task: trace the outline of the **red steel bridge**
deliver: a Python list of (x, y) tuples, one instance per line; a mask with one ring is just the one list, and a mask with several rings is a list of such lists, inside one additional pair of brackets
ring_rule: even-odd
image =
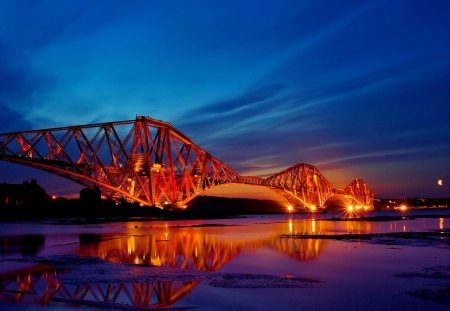
[(288, 200), (293, 207), (307, 208), (313, 210), (323, 207), (328, 198), (337, 193), (347, 197), (351, 205), (367, 209), (373, 207), (373, 196), (362, 179), (356, 179), (344, 189), (336, 191), (316, 167), (303, 163), (295, 165), (267, 178), (251, 176), (241, 176), (235, 171), (194, 143), (191, 139), (167, 122), (140, 116), (133, 120), (121, 121), (6, 133), (0, 134), (0, 159), (40, 169), (64, 177), (89, 188), (100, 188), (104, 196), (114, 199), (121, 198), (144, 205), (161, 207), (166, 206), (185, 207), (188, 202), (209, 188), (226, 183), (240, 183), (267, 186), (278, 192)]

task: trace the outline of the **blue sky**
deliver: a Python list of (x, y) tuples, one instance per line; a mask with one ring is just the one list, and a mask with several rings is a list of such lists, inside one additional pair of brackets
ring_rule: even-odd
[[(240, 173), (266, 176), (299, 162), (314, 164), (338, 188), (346, 186), (355, 177), (363, 178), (378, 197), (450, 196), (450, 18), (450, 2), (445, 0), (413, 1), (264, 1), (42, 1), (2, 0), (0, 7), (0, 132), (129, 119), (144, 115), (170, 122), (204, 148)], [(35, 170), (0, 162), (0, 182), (18, 182), (35, 177), (52, 193), (65, 194), (79, 190), (73, 184)], [(444, 178), (444, 187), (436, 187), (437, 178)]]

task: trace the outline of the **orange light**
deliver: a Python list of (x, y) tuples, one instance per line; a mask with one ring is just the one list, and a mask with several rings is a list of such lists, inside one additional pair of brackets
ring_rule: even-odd
[(443, 180), (441, 179), (440, 178), (437, 182), (438, 186), (443, 186)]
[(353, 211), (353, 206), (351, 205), (350, 204), (347, 208), (348, 211), (351, 212)]
[(358, 205), (356, 206), (355, 207), (356, 210), (360, 210), (362, 207)]
[(316, 210), (316, 206), (315, 205), (311, 205), (310, 207), (310, 211), (313, 212), (317, 211)]
[(400, 210), (403, 212), (407, 211), (408, 207), (404, 204), (403, 204), (401, 205), (400, 206)]
[(287, 211), (288, 213), (292, 213), (293, 211), (293, 206), (292, 205), (288, 205), (287, 207)]
[(188, 206), (184, 205), (180, 207), (183, 209), (186, 209), (187, 207)]
[(57, 198), (56, 194), (55, 196), (54, 194), (52, 197), (53, 200), (56, 200)]
[(368, 211), (369, 207), (370, 206), (364, 206), (364, 211)]

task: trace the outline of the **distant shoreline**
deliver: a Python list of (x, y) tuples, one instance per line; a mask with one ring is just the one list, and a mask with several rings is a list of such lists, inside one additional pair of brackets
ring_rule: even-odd
[[(245, 215), (286, 214), (286, 207), (277, 201), (241, 198), (232, 198), (199, 196), (193, 200), (186, 210), (164, 209), (153, 207), (142, 207), (137, 204), (128, 203), (118, 204), (114, 201), (106, 200), (91, 204), (77, 200), (62, 200), (54, 202), (48, 206), (35, 208), (16, 207), (0, 208), (0, 222), (28, 221), (39, 222), (55, 221), (59, 223), (68, 223), (72, 224), (141, 221), (192, 219), (216, 219), (246, 217)], [(380, 210), (380, 212), (391, 212), (396, 214), (385, 216), (368, 216), (364, 214), (354, 215), (356, 217), (345, 217), (343, 209), (342, 217), (330, 216), (328, 220), (361, 220), (380, 221), (384, 217), (388, 220), (392, 220), (402, 217), (449, 217), (439, 211), (450, 211), (449, 208), (413, 208), (406, 213), (402, 213), (396, 209)], [(422, 210), (435, 211), (437, 215), (415, 215), (414, 211)], [(327, 212), (341, 212), (337, 207)], [(299, 209), (296, 214), (308, 214)]]

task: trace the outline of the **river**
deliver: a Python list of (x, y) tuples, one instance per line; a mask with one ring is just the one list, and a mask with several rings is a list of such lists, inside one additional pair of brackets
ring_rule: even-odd
[(67, 310), (81, 306), (91, 309), (106, 308), (129, 310), (169, 308), (179, 310), (194, 308), (201, 310), (445, 310), (450, 307), (450, 293), (448, 289), (450, 274), (449, 210), (422, 210), (400, 215), (396, 212), (371, 212), (367, 220), (345, 219), (343, 215), (330, 213), (315, 215), (248, 215), (244, 217), (228, 219), (153, 221), (103, 222), (92, 224), (80, 224), (78, 220), (27, 222), (5, 222), (0, 225), (0, 252), (1, 268), (0, 309), (5, 310), (33, 310), (38, 309)]

